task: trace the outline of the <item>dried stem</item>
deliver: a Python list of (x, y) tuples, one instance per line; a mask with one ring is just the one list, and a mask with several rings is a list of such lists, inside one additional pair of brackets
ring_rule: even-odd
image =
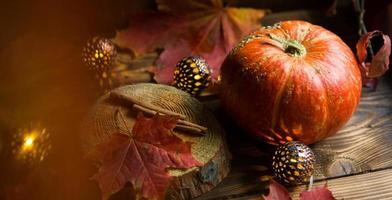
[(310, 191), (312, 189), (314, 181), (314, 179), (313, 174), (310, 178), (308, 187), (308, 191)]
[[(361, 36), (368, 33), (365, 22), (364, 23), (365, 7), (365, 0), (353, 0), (354, 8), (355, 10), (358, 14), (358, 24), (359, 28), (358, 32), (359, 36)], [(369, 53), (372, 58), (374, 57), (374, 54), (371, 42), (369, 42)]]

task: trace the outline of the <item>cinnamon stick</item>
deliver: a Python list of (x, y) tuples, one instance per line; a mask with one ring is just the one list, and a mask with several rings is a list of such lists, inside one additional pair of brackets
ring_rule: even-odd
[(173, 116), (176, 116), (180, 118), (181, 119), (185, 119), (186, 117), (186, 116), (169, 110), (163, 109), (159, 107), (146, 102), (139, 101), (139, 100), (130, 96), (127, 96), (118, 92), (114, 91), (113, 91), (111, 92), (110, 93), (110, 97), (112, 97), (126, 101), (133, 104), (136, 104), (157, 112)]
[(175, 128), (176, 129), (199, 135), (205, 135), (208, 129), (206, 127), (184, 120), (187, 116), (168, 110), (164, 109), (146, 102), (139, 101), (139, 100), (130, 96), (127, 96), (118, 92), (114, 91), (110, 93), (110, 97), (113, 97), (127, 102), (132, 104), (133, 108), (146, 114), (150, 115), (154, 115), (158, 114), (163, 115), (168, 115), (178, 117), (179, 119)]
[[(205, 135), (207, 130), (208, 130), (207, 128), (194, 123), (179, 119), (177, 123), (176, 128), (180, 130), (191, 132), (195, 134), (201, 135)], [(146, 114), (152, 115), (161, 114), (161, 113), (149, 109), (134, 103), (133, 108)]]
[(191, 126), (199, 129), (204, 132), (208, 130), (206, 127), (200, 125), (187, 121), (183, 120), (179, 120), (178, 123), (184, 125)]
[(184, 131), (197, 135), (201, 135), (203, 136), (207, 134), (201, 130), (197, 128), (184, 125), (178, 124), (175, 127), (175, 129), (182, 131)]

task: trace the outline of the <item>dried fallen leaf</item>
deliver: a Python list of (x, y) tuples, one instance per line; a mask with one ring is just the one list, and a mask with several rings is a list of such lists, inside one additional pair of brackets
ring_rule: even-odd
[(264, 196), (263, 194), (263, 198), (266, 200), (289, 200), (293, 199), (291, 198), (289, 193), (287, 189), (282, 185), (275, 181), (276, 180), (271, 179), (270, 181), (269, 190), (270, 190), (268, 196)]
[(113, 194), (117, 192), (123, 188), (127, 182), (131, 183), (138, 196), (148, 199), (163, 199), (171, 178), (167, 171), (168, 168), (183, 169), (202, 165), (198, 161), (193, 158), (191, 151), (191, 143), (183, 141), (172, 133), (172, 131), (176, 124), (178, 119), (173, 117), (156, 115), (152, 118), (147, 118), (139, 114), (135, 123), (132, 131), (129, 135), (117, 133), (112, 134), (108, 140), (96, 146), (93, 157), (98, 159), (101, 164), (99, 170), (93, 177), (99, 184), (103, 199), (107, 199)]
[(157, 82), (169, 84), (172, 81), (174, 68), (177, 61), (186, 56), (195, 55), (204, 57), (213, 69), (212, 77), (214, 79), (218, 78), (220, 66), (227, 54), (242, 37), (259, 26), (259, 20), (266, 14), (265, 10), (252, 9), (248, 8), (235, 8), (224, 5), (223, 0), (208, 0), (204, 1), (188, 0), (156, 0), (158, 7), (158, 12), (149, 13), (133, 16), (129, 28), (118, 32), (114, 41), (120, 46), (130, 48), (140, 55), (160, 48), (164, 49), (156, 63), (156, 67), (153, 71)]
[[(299, 199), (302, 200), (335, 200), (330, 190), (328, 190), (327, 185), (320, 187), (316, 187), (312, 189), (309, 191), (305, 190), (300, 193)], [(290, 200), (292, 199), (288, 191), (284, 186), (272, 179), (270, 180), (269, 191), (270, 189), (268, 196), (266, 196), (262, 195), (265, 200)]]
[(300, 200), (335, 200), (335, 199), (332, 194), (332, 192), (328, 189), (326, 185), (321, 187), (316, 187), (309, 191), (303, 190), (300, 195)]
[(358, 59), (361, 66), (362, 76), (363, 85), (371, 88), (375, 89), (377, 85), (378, 79), (380, 77), (388, 70), (389, 66), (389, 59), (391, 51), (391, 42), (389, 36), (385, 35), (380, 31), (376, 30), (368, 33), (362, 36), (358, 42), (356, 46)]
[(127, 48), (132, 49), (137, 56), (142, 55), (146, 53), (151, 52), (163, 47), (167, 42), (171, 42), (171, 40), (179, 35), (179, 30), (181, 30), (185, 27), (183, 18), (179, 18), (174, 15), (170, 13), (164, 12), (156, 12), (151, 11), (147, 12), (134, 14), (131, 17), (130, 23), (127, 29), (119, 31), (117, 31), (114, 41), (117, 45), (123, 48)]

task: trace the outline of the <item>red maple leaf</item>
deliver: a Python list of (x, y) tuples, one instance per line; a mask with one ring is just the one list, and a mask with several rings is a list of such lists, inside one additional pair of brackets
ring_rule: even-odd
[(361, 68), (363, 85), (371, 88), (375, 89), (377, 85), (378, 79), (380, 77), (388, 70), (389, 66), (389, 59), (391, 51), (391, 43), (390, 39), (388, 35), (384, 35), (381, 31), (376, 30), (368, 33), (362, 36), (356, 45), (357, 52), (357, 56), (359, 60)]
[[(330, 190), (329, 191), (326, 184), (325, 186), (321, 187), (316, 187), (310, 190), (311, 191), (303, 190), (300, 194), (299, 200), (335, 200)], [(282, 185), (275, 181), (275, 180), (271, 179), (270, 181), (269, 190), (270, 190), (268, 196), (266, 196), (262, 195), (265, 200), (290, 200), (292, 199), (287, 189)]]
[(271, 178), (269, 188), (269, 192), (268, 196), (264, 196), (263, 194), (263, 198), (266, 200), (289, 200), (293, 199), (291, 198), (289, 193), (287, 189), (283, 186), (274, 180), (272, 179)]
[(137, 118), (131, 133), (129, 135), (125, 134), (115, 133), (106, 141), (97, 145), (93, 156), (101, 162), (101, 166), (98, 171), (93, 177), (99, 184), (103, 199), (106, 199), (123, 188), (126, 183), (130, 182), (139, 196), (149, 199), (163, 199), (171, 178), (167, 171), (168, 168), (183, 169), (202, 165), (198, 161), (193, 158), (191, 151), (191, 143), (182, 140), (174, 135), (172, 131), (176, 124), (178, 119), (173, 117), (156, 115), (152, 118), (147, 118), (139, 114)]
[(300, 200), (335, 200), (335, 198), (333, 196), (331, 191), (329, 189), (328, 191), (327, 185), (320, 187), (316, 187), (309, 191), (305, 190), (301, 192), (300, 196)]
[(125, 30), (119, 31), (116, 36), (115, 41), (119, 46), (132, 49), (139, 54), (154, 51), (158, 48), (164, 49), (156, 63), (156, 68), (153, 69), (157, 82), (166, 84), (172, 81), (175, 64), (183, 57), (192, 55), (203, 56), (213, 69), (212, 77), (217, 79), (221, 64), (228, 53), (243, 36), (260, 26), (259, 20), (266, 14), (266, 10), (262, 10), (247, 8), (235, 8), (224, 5), (223, 0), (207, 0), (203, 1), (191, 0), (156, 0), (158, 7), (158, 11), (131, 16), (130, 26)]

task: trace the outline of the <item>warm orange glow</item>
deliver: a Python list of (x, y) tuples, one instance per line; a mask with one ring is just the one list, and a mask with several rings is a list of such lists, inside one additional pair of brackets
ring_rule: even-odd
[(22, 148), (24, 150), (29, 150), (33, 148), (34, 146), (34, 141), (35, 139), (32, 133), (31, 135), (29, 135), (25, 136), (24, 142)]
[(48, 154), (51, 148), (50, 138), (50, 134), (46, 130), (45, 128), (42, 128), (38, 125), (34, 125), (36, 126), (20, 129), (18, 133), (14, 135), (14, 140), (12, 144), (13, 146), (13, 152), (17, 159), (25, 163), (29, 163), (31, 164), (39, 162), (43, 160)]

